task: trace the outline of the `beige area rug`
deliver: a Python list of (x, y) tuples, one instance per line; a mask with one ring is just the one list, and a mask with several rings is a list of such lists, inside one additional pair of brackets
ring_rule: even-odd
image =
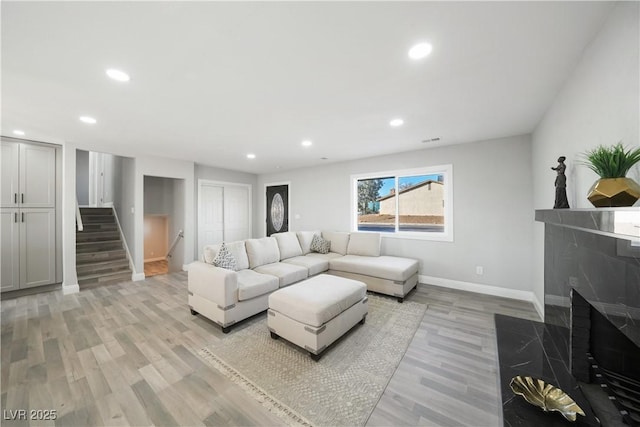
[(266, 314), (248, 321), (248, 325), (234, 329), (221, 341), (200, 350), (201, 356), (271, 411), (283, 419), (283, 424), (325, 426), (361, 426), (365, 424), (407, 349), (425, 313), (427, 305), (408, 301), (401, 304), (394, 299), (369, 294), (369, 312), (365, 325), (358, 325), (325, 351), (318, 362), (313, 361), (306, 352), (282, 339), (272, 340), (266, 325)]

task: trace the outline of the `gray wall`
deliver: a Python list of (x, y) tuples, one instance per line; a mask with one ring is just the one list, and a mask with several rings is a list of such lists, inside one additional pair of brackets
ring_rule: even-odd
[[(548, 209), (553, 207), (555, 174), (549, 170), (549, 166), (555, 166), (557, 157), (563, 155), (567, 157), (568, 196), (571, 208), (593, 208), (586, 198), (590, 187), (599, 177), (587, 168), (576, 164), (583, 152), (600, 144), (611, 145), (621, 141), (630, 147), (637, 147), (640, 143), (640, 57), (639, 24), (640, 4), (636, 2), (623, 2), (616, 5), (600, 32), (585, 50), (580, 61), (532, 135), (533, 204), (536, 209)], [(544, 226), (537, 222), (534, 226), (534, 293), (542, 303), (544, 298), (544, 277), (543, 262)], [(640, 165), (636, 165), (628, 176), (640, 183)]]
[(76, 150), (76, 194), (79, 206), (89, 206), (89, 152), (82, 150)]
[[(254, 224), (258, 225), (258, 235), (264, 235), (265, 211), (264, 185), (275, 182), (290, 181), (290, 230), (350, 230), (350, 175), (355, 174), (404, 169), (446, 164), (453, 164), (454, 205), (454, 242), (445, 242), (390, 238), (383, 239), (384, 254), (413, 257), (420, 260), (420, 275), (442, 278), (443, 283), (458, 285), (489, 285), (507, 290), (531, 292), (531, 258), (533, 211), (532, 201), (531, 144), (529, 135), (421, 150), (340, 163), (324, 166), (259, 176)], [(476, 266), (484, 266), (484, 275), (476, 275)], [(515, 295), (506, 291), (504, 295)]]

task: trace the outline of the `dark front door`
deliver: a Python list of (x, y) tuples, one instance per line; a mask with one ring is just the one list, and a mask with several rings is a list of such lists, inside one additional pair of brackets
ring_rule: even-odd
[(267, 222), (267, 237), (275, 233), (284, 232), (288, 231), (288, 185), (279, 185), (277, 186), (270, 186), (266, 188), (266, 200)]

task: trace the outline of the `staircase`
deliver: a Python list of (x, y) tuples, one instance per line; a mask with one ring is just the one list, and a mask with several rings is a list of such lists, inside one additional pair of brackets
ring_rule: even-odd
[(129, 262), (120, 236), (120, 232), (112, 208), (79, 208), (83, 224), (83, 231), (76, 231), (76, 266), (79, 286), (88, 286), (130, 281), (132, 273), (129, 266)]

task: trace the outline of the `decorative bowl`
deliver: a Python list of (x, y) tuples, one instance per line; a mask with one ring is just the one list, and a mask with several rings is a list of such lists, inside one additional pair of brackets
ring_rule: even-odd
[(567, 420), (575, 422), (578, 414), (585, 416), (584, 411), (580, 407), (567, 393), (551, 384), (546, 383), (539, 379), (533, 378), (529, 376), (515, 376), (510, 383), (510, 387), (514, 393), (523, 397), (526, 401), (535, 406), (542, 408), (544, 412), (551, 411), (556, 411), (561, 413)]

